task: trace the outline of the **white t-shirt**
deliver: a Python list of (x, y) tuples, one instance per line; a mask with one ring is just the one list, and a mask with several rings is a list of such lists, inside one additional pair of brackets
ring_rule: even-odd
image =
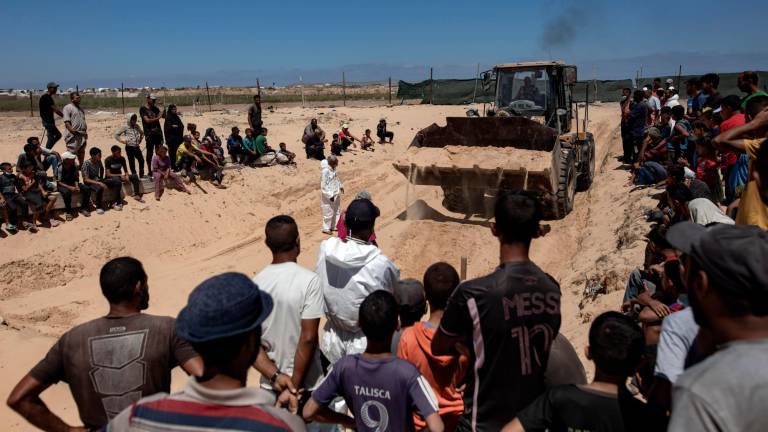
[(662, 322), (662, 328), (657, 350), (657, 355), (654, 375), (664, 378), (674, 384), (679, 376), (684, 372), (686, 358), (691, 347), (699, 331), (699, 327), (696, 323), (693, 316), (692, 309), (689, 307), (664, 318)]
[[(267, 349), (267, 354), (276, 364), (280, 371), (288, 375), (293, 374), (294, 358), (301, 331), (301, 321), (307, 319), (318, 319), (324, 315), (322, 290), (319, 277), (315, 273), (292, 262), (268, 265), (252, 279), (263, 292), (269, 293), (274, 303), (273, 311), (262, 325), (262, 343)], [(316, 354), (306, 371), (304, 383), (307, 389), (313, 390), (322, 378), (322, 370), (319, 358)], [(267, 376), (261, 378), (262, 387), (272, 389)]]

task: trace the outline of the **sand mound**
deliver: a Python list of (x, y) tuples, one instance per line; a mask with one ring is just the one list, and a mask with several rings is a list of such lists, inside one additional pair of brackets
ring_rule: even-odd
[(414, 164), (422, 166), (436, 165), (441, 166), (453, 166), (471, 168), (476, 165), (481, 168), (488, 169), (502, 168), (507, 169), (516, 169), (523, 167), (529, 170), (543, 170), (551, 167), (552, 161), (552, 153), (508, 147), (473, 147), (449, 145), (441, 148), (422, 147), (424, 148), (410, 147), (405, 156), (396, 161), (400, 164)]

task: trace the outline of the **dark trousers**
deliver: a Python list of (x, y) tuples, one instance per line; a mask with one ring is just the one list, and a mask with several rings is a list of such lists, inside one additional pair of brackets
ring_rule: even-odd
[(102, 181), (107, 187), (115, 196), (114, 201), (120, 203), (121, 199), (122, 179), (115, 177), (106, 177)]
[(623, 154), (623, 162), (628, 163), (631, 158), (633, 153), (632, 149), (634, 141), (626, 126), (622, 122), (621, 127), (621, 134)]
[[(72, 191), (63, 187), (59, 186), (58, 191), (62, 197), (63, 201), (64, 201), (66, 210), (68, 213), (72, 213)], [(81, 208), (87, 208), (90, 200), (90, 189), (85, 188), (83, 184), (79, 184), (82, 199), (81, 202)]]
[[(94, 197), (94, 203), (97, 208), (103, 208), (103, 193), (104, 189), (95, 185), (89, 184), (82, 184), (81, 187), (81, 193), (88, 194), (89, 198), (92, 196)], [(87, 201), (83, 200), (81, 208), (86, 209), (88, 208), (89, 204)]]
[(332, 143), (331, 146), (331, 152), (332, 154), (337, 156), (341, 156), (343, 150), (347, 149), (344, 146), (342, 141), (342, 144), (338, 144)]
[(146, 135), (146, 158), (147, 166), (151, 168), (151, 161), (153, 156), (155, 152), (155, 148), (161, 146), (163, 143), (163, 138), (162, 134), (156, 135), (148, 134), (150, 135)]
[(185, 155), (180, 158), (177, 162), (177, 167), (180, 169), (184, 169), (189, 175), (189, 173), (192, 168), (193, 164), (196, 160), (190, 156), (185, 154)]
[(342, 138), (341, 141), (341, 146), (344, 151), (346, 151), (350, 145), (352, 145), (353, 141), (346, 138)]
[(139, 167), (139, 176), (144, 177), (144, 158), (142, 154), (141, 149), (137, 146), (126, 146), (125, 148), (129, 166), (132, 175), (136, 174), (135, 163), (137, 160)]
[(14, 194), (3, 194), (6, 202), (6, 208), (8, 213), (9, 221), (10, 225), (18, 225), (18, 216), (19, 210), (21, 210), (22, 218), (24, 219), (28, 216), (28, 212), (29, 208), (27, 202), (20, 194), (16, 193)]
[(183, 140), (182, 137), (172, 136), (168, 136), (166, 142), (168, 149), (168, 153), (171, 163), (171, 167), (172, 171), (178, 171), (177, 163), (176, 158), (176, 153)]
[(132, 174), (128, 176), (128, 179), (132, 186), (133, 190), (133, 195), (141, 194), (141, 189), (139, 176), (135, 175), (136, 174)]
[(232, 163), (240, 163), (245, 164), (247, 160), (247, 153), (241, 148), (229, 148), (228, 151)]
[(382, 132), (377, 132), (377, 135), (382, 143), (383, 142), (385, 141), (385, 138), (389, 138), (390, 142), (393, 140), (394, 133), (392, 132), (387, 131), (387, 132), (380, 133)]
[(62, 138), (62, 134), (57, 128), (54, 122), (50, 123), (46, 122), (43, 122), (43, 125), (46, 131), (47, 137), (47, 141), (45, 147), (48, 149), (52, 149), (56, 142)]
[(325, 159), (324, 150), (322, 145), (306, 145), (305, 148), (307, 159), (312, 159), (321, 160)]

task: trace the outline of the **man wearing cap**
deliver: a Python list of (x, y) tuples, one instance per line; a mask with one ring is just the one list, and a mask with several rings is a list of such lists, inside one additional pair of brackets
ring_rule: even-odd
[(191, 377), (183, 390), (172, 395), (162, 393), (144, 398), (125, 409), (109, 423), (105, 431), (168, 431), (172, 430), (241, 431), (306, 431), (304, 423), (300, 418), (274, 406), (274, 397), (265, 390), (246, 387), (248, 373), (261, 348), (261, 325), (273, 310), (273, 300), (246, 276), (239, 273), (224, 273), (205, 280), (192, 291), (187, 304), (178, 315), (176, 322), (176, 335), (189, 342), (203, 359), (203, 373), (196, 377)]
[[(151, 94), (147, 95), (146, 105), (141, 107), (139, 112), (142, 122), (146, 144), (146, 163), (147, 167), (151, 167), (151, 162), (155, 152), (154, 149), (163, 144), (163, 132), (160, 120), (166, 116), (165, 110), (161, 111), (156, 105), (156, 96)], [(153, 176), (149, 170), (149, 177)]]
[(680, 223), (671, 228), (667, 236), (672, 245), (685, 254), (686, 284), (695, 322), (711, 336), (718, 351), (680, 376), (674, 386), (670, 431), (694, 430), (699, 431), (762, 431), (768, 423), (768, 412), (765, 408), (765, 398), (768, 387), (768, 319), (768, 234), (755, 226), (721, 225), (706, 228), (690, 223)]
[(88, 207), (90, 200), (90, 189), (84, 187), (80, 180), (80, 171), (75, 163), (76, 155), (70, 152), (64, 152), (62, 155), (62, 165), (59, 170), (59, 174), (57, 180), (57, 188), (65, 204), (66, 212), (66, 220), (70, 222), (75, 214), (72, 205), (72, 195), (76, 193), (81, 193), (81, 211), (84, 216), (91, 216)]
[(58, 109), (52, 96), (57, 93), (59, 85), (54, 82), (49, 82), (47, 85), (47, 92), (40, 97), (39, 102), (39, 114), (44, 128), (48, 136), (45, 147), (50, 150), (62, 136), (55, 124), (54, 113), (60, 117), (64, 117), (62, 111)]
[(400, 270), (379, 248), (369, 242), (374, 230), (375, 220), (380, 216), (380, 211), (369, 199), (358, 199), (351, 202), (345, 213), (345, 225), (349, 231), (346, 242), (334, 237), (321, 242), (316, 272), (320, 277), (326, 309), (327, 320), (320, 343), (320, 348), (326, 363), (334, 363), (345, 355), (363, 352), (366, 345), (365, 338), (358, 325), (358, 308), (367, 295), (377, 290), (385, 290), (392, 293), (399, 279)]
[(189, 374), (202, 375), (202, 362), (190, 345), (176, 335), (174, 318), (149, 315), (142, 312), (149, 307), (148, 277), (140, 261), (130, 257), (120, 257), (109, 261), (102, 267), (99, 277), (102, 293), (109, 303), (109, 314), (75, 327), (63, 335), (53, 346), (48, 353), (16, 386), (8, 397), (7, 404), (35, 426), (46, 431), (74, 430), (48, 408), (40, 397), (41, 393), (59, 381), (66, 382), (77, 406), (80, 419), (88, 430), (100, 429), (121, 411), (143, 397), (170, 390), (172, 369), (179, 365)]
[(343, 123), (341, 130), (338, 133), (341, 143), (342, 148), (345, 152), (350, 145), (354, 145), (354, 141), (360, 141), (354, 136), (353, 136), (349, 130), (349, 126), (347, 123)]
[(253, 96), (254, 103), (249, 107), (248, 112), (248, 123), (252, 130), (257, 134), (260, 132), (263, 126), (262, 117), (262, 111), (260, 95), (257, 94)]
[(68, 151), (77, 155), (79, 165), (82, 165), (85, 158), (85, 149), (87, 145), (87, 125), (84, 110), (80, 107), (81, 97), (78, 92), (69, 93), (70, 103), (65, 106), (62, 111), (62, 115), (66, 130), (64, 137), (66, 145)]

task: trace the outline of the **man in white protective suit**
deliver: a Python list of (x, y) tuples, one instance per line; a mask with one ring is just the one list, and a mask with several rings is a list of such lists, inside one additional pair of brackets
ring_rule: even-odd
[(340, 209), (341, 195), (344, 191), (342, 183), (338, 177), (336, 169), (338, 165), (338, 160), (336, 156), (331, 155), (326, 159), (321, 162), (322, 171), (320, 184), (321, 190), (321, 205), (323, 220), (323, 233), (330, 234), (336, 229), (340, 213)]

